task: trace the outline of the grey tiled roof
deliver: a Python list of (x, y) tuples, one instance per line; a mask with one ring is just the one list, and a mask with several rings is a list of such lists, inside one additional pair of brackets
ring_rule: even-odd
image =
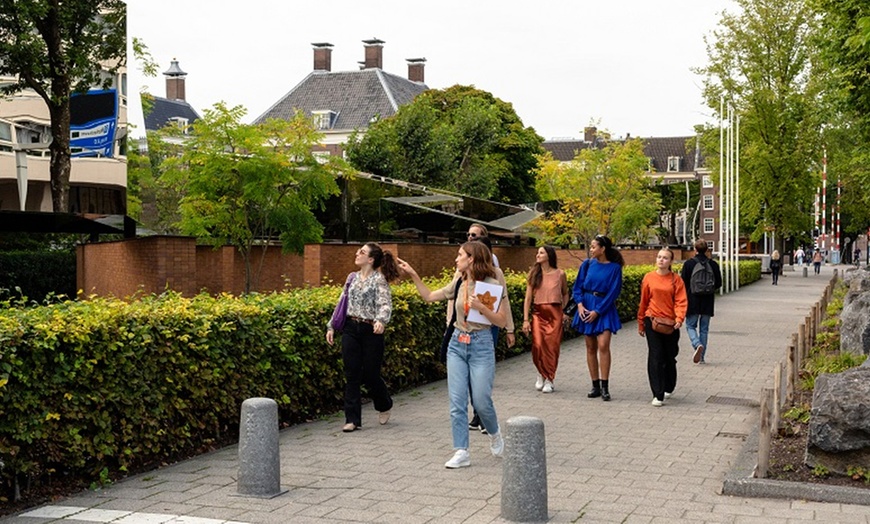
[(313, 111), (332, 111), (338, 114), (331, 128), (343, 130), (366, 129), (374, 117), (390, 117), (397, 111), (398, 107), (411, 101), (428, 87), (424, 84), (410, 81), (377, 68), (371, 68), (357, 71), (343, 72), (314, 71), (307, 76), (295, 87), (253, 122), (258, 123), (270, 118), (288, 119), (292, 117), (296, 109), (303, 110), (309, 117)]
[(554, 159), (555, 160), (564, 162), (573, 160), (579, 150), (590, 147), (590, 143), (582, 140), (549, 140), (542, 144), (543, 148), (551, 153)]
[[(694, 172), (696, 168), (695, 137), (689, 136), (682, 137), (654, 137), (644, 138), (644, 153), (653, 160), (653, 167), (656, 172), (666, 172), (668, 157), (674, 156), (681, 157), (679, 172)], [(551, 152), (555, 160), (562, 161), (568, 161), (573, 160), (579, 150), (590, 147), (590, 143), (578, 140), (569, 140), (545, 141), (542, 145), (545, 149)], [(703, 152), (701, 152), (697, 169), (704, 166)]]
[(153, 97), (153, 108), (151, 112), (145, 116), (145, 125), (146, 131), (155, 131), (165, 126), (174, 117), (186, 118), (189, 124), (193, 124), (195, 120), (200, 118), (198, 114), (188, 102), (180, 100), (172, 100), (160, 97)]

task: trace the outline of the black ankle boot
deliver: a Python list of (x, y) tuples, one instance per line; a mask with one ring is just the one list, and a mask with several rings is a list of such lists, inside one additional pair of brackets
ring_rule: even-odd
[(609, 385), (608, 380), (601, 380), (601, 396), (603, 401), (611, 401), (611, 396), (609, 392)]
[(601, 380), (593, 380), (593, 387), (587, 395), (588, 398), (596, 398), (601, 396), (602, 392), (600, 386)]

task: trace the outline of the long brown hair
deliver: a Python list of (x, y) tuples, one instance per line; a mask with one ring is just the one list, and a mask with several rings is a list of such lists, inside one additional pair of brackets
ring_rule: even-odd
[[(534, 266), (531, 269), (526, 282), (531, 286), (533, 290), (537, 290), (541, 286), (543, 279), (543, 271), (540, 263), (536, 262)], [(557, 257), (555, 249), (551, 246), (542, 246), (546, 253), (547, 254), (549, 266), (555, 270), (557, 267)]]
[(460, 247), (466, 254), (470, 255), (473, 259), (472, 265), (469, 272), (471, 277), (475, 280), (483, 280), (487, 277), (495, 278), (496, 274), (493, 266), (491, 253), (485, 245), (480, 242), (474, 241), (463, 243)]
[(390, 282), (397, 280), (400, 274), (395, 258), (390, 251), (385, 251), (376, 243), (371, 242), (365, 244), (369, 250), (368, 256), (373, 259), (372, 266), (375, 270), (379, 270), (386, 280)]

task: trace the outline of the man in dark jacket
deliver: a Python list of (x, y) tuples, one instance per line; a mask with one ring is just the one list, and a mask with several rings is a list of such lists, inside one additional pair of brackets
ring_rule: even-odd
[[(685, 324), (693, 349), (693, 362), (697, 364), (705, 362), (710, 318), (714, 315), (714, 303), (715, 291), (721, 287), (722, 283), (721, 271), (717, 263), (713, 260), (707, 257), (708, 247), (706, 241), (699, 239), (695, 243), (696, 256), (686, 261), (683, 265), (681, 272), (681, 276), (684, 281), (688, 298), (688, 307)], [(700, 263), (708, 264), (713, 273), (714, 281), (714, 292), (702, 293), (697, 293), (692, 288), (692, 278), (695, 267)]]

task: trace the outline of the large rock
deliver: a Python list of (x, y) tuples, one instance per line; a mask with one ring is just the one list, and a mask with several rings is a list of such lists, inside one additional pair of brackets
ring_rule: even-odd
[(859, 466), (870, 471), (870, 367), (863, 366), (835, 374), (821, 374), (816, 378), (812, 405), (805, 462), (809, 467), (823, 466), (833, 473), (846, 474), (848, 467)]
[(840, 350), (859, 355), (870, 355), (870, 272), (863, 270), (852, 270), (846, 272), (846, 280), (849, 284), (849, 290), (844, 298), (844, 304), (840, 317)]

